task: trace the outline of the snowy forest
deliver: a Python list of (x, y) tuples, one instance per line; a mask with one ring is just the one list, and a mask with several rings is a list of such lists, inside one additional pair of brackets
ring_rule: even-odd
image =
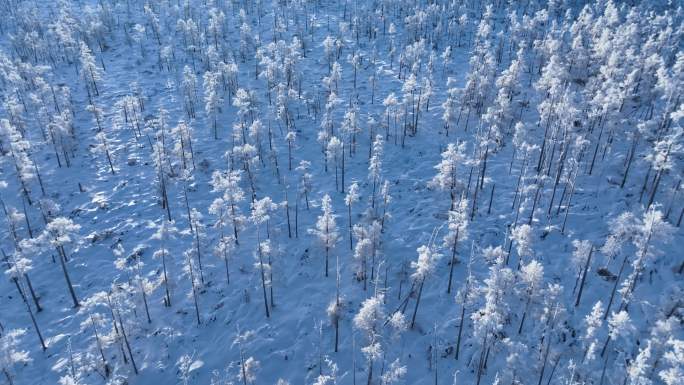
[(439, 385), (684, 385), (684, 353), (684, 3), (665, 0), (56, 0), (0, 0), (0, 381), (4, 385)]

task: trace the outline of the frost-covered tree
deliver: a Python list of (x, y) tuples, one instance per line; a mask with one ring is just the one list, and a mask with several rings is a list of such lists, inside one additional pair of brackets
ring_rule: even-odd
[(627, 385), (650, 385), (654, 382), (650, 379), (651, 353), (651, 342), (647, 340), (646, 346), (641, 349), (633, 361), (629, 365), (627, 369)]
[(12, 329), (0, 333), (0, 369), (10, 385), (14, 385), (14, 367), (20, 364), (27, 364), (32, 361), (32, 360), (27, 351), (21, 350), (20, 345), (21, 337), (27, 332), (23, 329)]
[(352, 205), (359, 201), (360, 196), (358, 182), (353, 182), (350, 186), (348, 191), (345, 197), (345, 204), (348, 208), (349, 235), (350, 246), (350, 250), (353, 250), (353, 234), (352, 236), (353, 231), (352, 210)]
[(482, 299), (478, 301), (480, 307), (472, 312), (470, 317), (473, 324), (473, 337), (476, 341), (480, 341), (479, 356), (477, 366), (477, 375), (478, 381), (482, 378), (485, 362), (487, 357), (486, 353), (497, 341), (494, 337), (504, 326), (504, 322), (507, 316), (508, 310), (508, 304), (505, 295), (510, 289), (513, 281), (513, 272), (503, 264), (503, 260), (499, 260), (496, 264), (490, 267), (488, 276), (483, 281), (482, 285), (473, 290)]
[(67, 248), (70, 244), (78, 242), (79, 237), (78, 233), (81, 227), (70, 219), (65, 217), (57, 217), (47, 224), (46, 228), (39, 238), (43, 245), (50, 246), (56, 250), (58, 254), (62, 271), (75, 307), (80, 305), (75, 292), (67, 267), (68, 257)]
[(226, 228), (231, 225), (229, 214), (229, 210), (224, 201), (223, 198), (216, 198), (209, 207), (209, 213), (215, 216), (216, 220), (214, 223), (214, 227), (218, 229), (219, 235), (213, 250), (215, 256), (223, 260), (225, 265), (226, 273), (226, 283), (230, 284), (230, 271), (229, 267), (231, 258), (234, 250), (235, 249), (236, 239), (232, 234), (226, 234)]
[(212, 181), (210, 182), (213, 188), (212, 192), (217, 192), (222, 193), (221, 197), (215, 199), (212, 205), (214, 212), (223, 213), (219, 216), (219, 220), (222, 226), (230, 223), (233, 229), (234, 240), (236, 245), (240, 243), (238, 234), (247, 218), (241, 213), (239, 205), (245, 199), (244, 192), (240, 186), (240, 182), (242, 177), (242, 173), (239, 169), (226, 172), (216, 171), (212, 174)]
[(356, 273), (356, 280), (363, 280), (364, 284), (364, 289), (366, 291), (368, 275), (367, 273), (369, 260), (374, 253), (374, 246), (370, 236), (370, 232), (369, 227), (359, 224), (353, 226), (353, 232), (356, 239), (356, 243), (354, 246), (353, 258), (358, 265)]
[(296, 137), (296, 132), (294, 131), (288, 131), (288, 132), (285, 137), (286, 143), (287, 141), (288, 151), (288, 170), (292, 171), (292, 162), (293, 158), (292, 154), (294, 147), (295, 149)]
[[(37, 253), (39, 249), (36, 245), (35, 240), (22, 240), (16, 254), (8, 257), (2, 250), (2, 254), (6, 264), (7, 270), (5, 270), (5, 274), (14, 284), (25, 306), (40, 342), (42, 349), (45, 351), (47, 347), (34, 313), (29, 303), (26, 292), (29, 291), (32, 297), (37, 312), (43, 311), (38, 298), (28, 277), (28, 272), (32, 267), (32, 261), (22, 255), (29, 253)], [(22, 279), (22, 278), (26, 281), (26, 287)], [(0, 334), (2, 329), (0, 327)]]
[(382, 385), (387, 385), (398, 384), (404, 377), (407, 373), (407, 367), (400, 362), (399, 359), (396, 359), (392, 362), (391, 362), (385, 372), (381, 375), (380, 379)]
[(455, 79), (450, 76), (447, 80), (447, 95), (446, 99), (441, 106), (443, 110), (441, 118), (444, 123), (445, 136), (449, 137), (449, 131), (453, 126), (458, 124), (458, 114), (456, 113), (456, 109), (460, 94), (460, 89), (454, 86)]
[(465, 141), (458, 144), (449, 143), (446, 149), (441, 155), (442, 160), (434, 167), (438, 172), (436, 176), (430, 181), (429, 185), (441, 191), (449, 192), (450, 198), (450, 210), (454, 209), (456, 204), (456, 200), (458, 196), (458, 190), (462, 188), (462, 184), (458, 177), (459, 168), (464, 164), (466, 159), (465, 152)]
[(339, 367), (330, 358), (326, 356), (324, 359), (326, 365), (328, 374), (321, 373), (317, 376), (313, 385), (333, 385), (337, 384)]
[(260, 362), (253, 357), (245, 357), (245, 343), (253, 337), (255, 333), (254, 331), (247, 331), (241, 334), (239, 330), (233, 342), (233, 345), (238, 345), (238, 348), (240, 360), (240, 369), (237, 378), (244, 385), (250, 385), (255, 383), (256, 379), (256, 373), (260, 366)]
[(658, 374), (666, 385), (682, 385), (684, 382), (684, 341), (671, 337), (668, 341), (669, 349), (663, 356), (664, 360), (667, 364), (667, 368), (660, 370)]
[(522, 292), (525, 299), (525, 304), (518, 329), (518, 334), (521, 334), (524, 324), (526, 318), (531, 305), (535, 299), (542, 295), (542, 286), (543, 282), (544, 268), (542, 264), (535, 260), (533, 260), (522, 266), (519, 274), (521, 282), (523, 286)]
[(240, 373), (238, 377), (241, 380), (247, 385), (252, 384), (256, 382), (256, 373), (260, 367), (260, 362), (255, 359), (255, 358), (251, 356), (244, 360), (242, 367), (243, 368)]
[(128, 364), (128, 355), (125, 350), (125, 343), (120, 326), (115, 315), (115, 305), (110, 294), (103, 291), (99, 291), (84, 299), (80, 312), (84, 317), (79, 330), (86, 336), (88, 344), (85, 349), (85, 354), (87, 358), (86, 372), (95, 372), (107, 378), (115, 379), (121, 375), (122, 368), (114, 361), (120, 357), (124, 364)]
[(381, 175), (382, 171), (383, 141), (381, 135), (377, 135), (373, 142), (373, 148), (371, 157), (369, 161), (368, 172), (368, 178), (372, 184), (371, 207), (375, 208), (377, 206), (375, 204), (376, 200), (377, 190), (380, 186)]
[(341, 125), (340, 129), (341, 133), (347, 135), (347, 143), (350, 157), (352, 157), (356, 150), (357, 135), (361, 130), (358, 120), (359, 120), (359, 112), (357, 106), (354, 106), (345, 112)]
[[(255, 265), (259, 268), (262, 286), (266, 316), (270, 317), (269, 307), (266, 290), (267, 285), (271, 283), (269, 278), (267, 282), (267, 277), (270, 277), (270, 264), (266, 265), (263, 259), (267, 258), (270, 262), (271, 255), (270, 234), (269, 227), (270, 213), (278, 207), (269, 197), (265, 197), (260, 200), (255, 200), (252, 204), (252, 209), (250, 219), (254, 224), (256, 228), (257, 240), (257, 249), (255, 255), (257, 261)], [(262, 242), (259, 228), (265, 223), (266, 224), (267, 234), (267, 239)], [(268, 268), (269, 272), (266, 271)]]
[(211, 122), (214, 135), (214, 139), (218, 139), (217, 118), (221, 102), (222, 102), (219, 92), (219, 79), (220, 75), (218, 72), (206, 71), (203, 76), (204, 97), (205, 107), (205, 113)]
[(430, 274), (434, 271), (437, 260), (443, 256), (435, 250), (433, 246), (423, 245), (417, 249), (418, 255), (417, 261), (411, 261), (411, 266), (414, 270), (411, 276), (413, 283), (414, 290), (417, 290), (416, 297), (416, 301), (411, 321), (410, 328), (413, 329), (415, 323), (425, 281)]
[(198, 292), (201, 286), (201, 282), (197, 281), (196, 274), (197, 267), (195, 263), (195, 259), (193, 257), (195, 253), (195, 249), (191, 247), (183, 252), (184, 263), (182, 272), (187, 276), (189, 280), (191, 285), (191, 289), (188, 295), (193, 301), (197, 323), (198, 327), (202, 323), (199, 306), (198, 296)]
[(186, 65), (183, 70), (182, 87), (182, 94), (184, 102), (184, 108), (189, 120), (195, 118), (195, 108), (197, 97), (197, 78), (194, 71), (190, 67)]
[[(625, 245), (635, 234), (637, 220), (631, 212), (625, 212), (609, 221), (610, 232), (604, 244), (601, 248), (601, 252), (606, 256), (608, 260), (603, 262), (605, 266), (623, 252), (622, 251)], [(630, 254), (625, 254), (611, 292), (611, 293), (604, 316), (604, 320), (607, 319), (618, 286)]]
[[(344, 176), (344, 147), (344, 143), (334, 136), (332, 136), (329, 140), (326, 146), (326, 155), (325, 159), (327, 164), (328, 160), (332, 159), (334, 163), (336, 189), (338, 189), (340, 185), (338, 175), (338, 169), (342, 169), (342, 176)], [(344, 177), (342, 179), (342, 192), (344, 189)]]
[(651, 244), (659, 240), (664, 241), (669, 239), (673, 232), (673, 228), (663, 217), (663, 213), (654, 206), (643, 213), (643, 217), (636, 225), (636, 235), (631, 239), (637, 251), (636, 256), (632, 263), (633, 270), (624, 283), (621, 292), (623, 299), (623, 303), (620, 309), (623, 309), (629, 301), (634, 291), (640, 276), (645, 269), (650, 266), (649, 263), (659, 254), (659, 250)]
[(380, 191), (380, 196), (382, 204), (382, 213), (378, 213), (377, 217), (379, 217), (380, 225), (380, 231), (384, 233), (385, 225), (385, 220), (392, 217), (389, 211), (389, 205), (392, 200), (392, 196), (390, 194), (390, 182), (387, 180), (385, 180)]
[(168, 221), (163, 218), (158, 226), (157, 231), (153, 234), (152, 239), (160, 242), (159, 247), (154, 253), (153, 257), (162, 261), (162, 273), (163, 271), (162, 280), (164, 285), (165, 293), (164, 302), (165, 306), (170, 307), (171, 305), (171, 299), (169, 278), (167, 258), (171, 256), (169, 249), (167, 250), (168, 242), (178, 231), (173, 221)]
[(636, 330), (631, 319), (628, 312), (624, 310), (612, 313), (608, 320), (608, 337), (607, 337), (601, 352), (601, 356), (605, 355), (609, 343), (612, 341), (619, 345), (621, 351), (628, 351), (632, 343), (631, 339), (632, 335)]
[(583, 325), (584, 332), (581, 337), (581, 340), (583, 345), (584, 351), (582, 358), (582, 362), (589, 361), (593, 361), (596, 357), (599, 341), (599, 334), (603, 321), (603, 314), (604, 310), (601, 301), (597, 301), (593, 306), (591, 311), (584, 317)]
[(299, 174), (298, 189), (299, 195), (297, 201), (298, 202), (302, 195), (304, 196), (307, 210), (309, 210), (309, 193), (312, 189), (312, 175), (309, 171), (311, 166), (311, 162), (305, 160), (301, 160), (299, 164), (296, 168), (296, 170)]
[[(176, 126), (171, 130), (171, 135), (175, 141), (173, 148), (173, 151), (178, 159), (180, 157), (181, 165), (181, 169), (184, 171), (194, 171), (196, 167), (195, 162), (195, 156), (193, 148), (193, 134), (194, 130), (190, 124), (182, 120), (180, 120)], [(187, 177), (183, 174), (185, 180), (191, 179), (189, 174)]]
[(331, 198), (327, 193), (321, 200), (321, 205), (322, 215), (318, 216), (318, 219), (314, 228), (309, 229), (309, 233), (316, 236), (323, 247), (325, 252), (325, 276), (328, 277), (329, 267), (329, 255), (339, 240), (339, 236), (336, 223), (336, 216), (333, 211)]
[(382, 322), (386, 315), (384, 304), (384, 298), (383, 294), (378, 293), (363, 301), (358, 312), (354, 317), (353, 322), (355, 327), (363, 332), (366, 340), (366, 345), (361, 349), (366, 359), (368, 367), (368, 383), (371, 383), (373, 376), (373, 363), (381, 358), (383, 353), (381, 342), (381, 334)]
[(575, 289), (573, 289), (573, 294), (577, 289), (577, 295), (575, 303), (575, 308), (579, 305), (589, 269), (594, 248), (590, 241), (584, 240), (574, 240), (572, 242), (574, 249), (572, 256), (572, 262), (577, 272), (577, 276), (575, 282)]
[(271, 215), (274, 211), (278, 209), (278, 205), (269, 197), (265, 197), (259, 200), (255, 200), (252, 204), (252, 209), (250, 219), (255, 225), (257, 229), (257, 238), (261, 240), (260, 236), (259, 227), (263, 224), (265, 224), (266, 236), (267, 240), (271, 238), (270, 224), (271, 220)]
[(245, 138), (244, 144), (234, 146), (231, 152), (231, 159), (241, 162), (242, 166), (247, 178), (251, 192), (251, 201), (256, 200), (256, 176), (255, 169), (260, 161), (260, 159), (257, 153), (257, 149), (254, 145), (247, 143)]
[(511, 229), (510, 233), (509, 254), (510, 254), (511, 245), (515, 244), (516, 248), (516, 252), (518, 256), (518, 268), (523, 264), (523, 258), (528, 257), (532, 257), (533, 252), (532, 245), (532, 228), (529, 224), (524, 224), (515, 227)]
[(339, 343), (339, 325), (344, 312), (342, 298), (340, 292), (340, 272), (339, 259), (337, 259), (336, 266), (336, 292), (335, 299), (330, 302), (326, 310), (329, 317), (332, 325), (335, 329), (335, 340), (334, 351), (338, 353)]
[(109, 140), (105, 132), (101, 131), (95, 135), (97, 142), (94, 148), (95, 151), (99, 152), (104, 154), (107, 160), (112, 175), (116, 175), (115, 169), (113, 165), (112, 155), (110, 151)]
[[(31, 148), (30, 142), (24, 136), (18, 128), (7, 119), (0, 119), (0, 139), (3, 144), (0, 148), (8, 152), (14, 164), (14, 168), (21, 187), (21, 192), (29, 204), (32, 204), (30, 183), (36, 176), (34, 165), (29, 155)], [(8, 149), (3, 149), (6, 143)]]
[(465, 199), (461, 199), (452, 210), (448, 211), (447, 232), (443, 239), (443, 245), (445, 249), (449, 249), (451, 252), (449, 276), (447, 289), (447, 293), (451, 293), (453, 273), (454, 267), (458, 260), (456, 259), (458, 242), (466, 240), (468, 237), (468, 227), (467, 202)]
[(100, 70), (95, 63), (95, 59), (89, 47), (84, 42), (80, 42), (80, 75), (86, 86), (86, 90), (90, 100), (94, 96), (99, 96), (99, 92), (97, 84), (103, 78)]
[(202, 360), (194, 358), (194, 353), (192, 356), (185, 354), (180, 357), (176, 363), (176, 366), (178, 370), (178, 377), (183, 385), (188, 385), (193, 375), (192, 373), (201, 368), (204, 364)]
[(148, 324), (152, 322), (151, 320), (147, 298), (149, 294), (153, 292), (156, 288), (155, 284), (145, 277), (142, 271), (144, 264), (141, 259), (142, 249), (138, 248), (133, 251), (130, 255), (124, 255), (125, 251), (121, 243), (118, 243), (116, 247), (113, 249), (113, 253), (117, 258), (114, 263), (117, 269), (124, 271), (131, 275), (131, 291), (137, 291), (143, 303)]
[(204, 284), (204, 271), (202, 263), (202, 252), (201, 254), (202, 246), (202, 241), (206, 235), (206, 229), (203, 223), (203, 216), (196, 208), (192, 208), (189, 215), (191, 232), (194, 234), (193, 241), (195, 252), (197, 259), (201, 282)]
[[(398, 99), (394, 93), (390, 93), (383, 101), (383, 105), (385, 108), (385, 118), (386, 116), (385, 125), (385, 140), (389, 141), (390, 134), (391, 122), (396, 119), (397, 114), (396, 107), (399, 103)], [(395, 145), (396, 143), (396, 137), (397, 136), (396, 129), (396, 121), (394, 127)]]

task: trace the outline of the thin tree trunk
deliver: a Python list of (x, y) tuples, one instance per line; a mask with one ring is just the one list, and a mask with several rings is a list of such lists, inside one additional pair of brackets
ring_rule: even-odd
[(348, 206), (348, 210), (349, 228), (349, 234), (350, 250), (353, 250), (353, 239), (352, 232), (353, 228), (352, 219), (352, 209), (351, 200)]
[(195, 229), (196, 248), (197, 254), (199, 271), (200, 273), (201, 283), (204, 284), (203, 268), (201, 258), (200, 244), (199, 233), (198, 224), (196, 223), (194, 227)]
[(416, 301), (416, 303), (412, 317), (410, 328), (413, 329), (414, 327), (418, 309), (420, 302), (420, 300), (422, 295), (422, 291), (424, 284), (425, 277), (421, 278), (421, 283), (419, 287), (418, 294)]
[(196, 289), (194, 278), (194, 271), (192, 266), (192, 262), (193, 261), (189, 260), (188, 265), (190, 273), (191, 282), (194, 305), (196, 312), (196, 317), (198, 325), (202, 324), (201, 323), (200, 312), (199, 310), (197, 294)]
[(572, 198), (574, 194), (575, 188), (575, 181), (573, 180), (569, 197), (566, 209), (562, 226), (561, 231), (562, 234), (564, 234), (565, 227), (566, 225), (569, 212), (571, 206)]
[(151, 320), (149, 310), (146, 293), (142, 279), (142, 278), (139, 277), (139, 284), (143, 301), (144, 306), (148, 323), (151, 323)]
[(521, 320), (518, 330), (518, 335), (520, 335), (522, 331), (525, 319), (526, 319), (527, 314), (531, 300), (531, 296), (528, 292), (528, 296), (527, 299)]
[(7, 369), (3, 368), (2, 370), (7, 380), (9, 385), (14, 385), (13, 380), (10, 374)]
[(134, 372), (137, 376), (138, 372), (138, 369), (136, 363), (135, 363), (133, 354), (130, 345), (120, 313), (117, 308), (118, 318), (119, 316), (119, 322), (122, 333), (126, 347), (128, 351), (131, 362), (132, 365), (134, 369)]
[(462, 303), (461, 315), (459, 323), (459, 328), (456, 347), (455, 354), (455, 359), (458, 360), (459, 358), (460, 349), (462, 334), (464, 324), (465, 308), (465, 300), (463, 304)]
[(625, 255), (618, 274), (612, 289), (609, 301), (604, 314), (603, 319), (606, 320), (613, 302), (617, 287), (620, 281), (620, 279), (624, 270), (624, 268), (628, 259), (628, 255)]
[(548, 360), (549, 353), (550, 349), (550, 341), (548, 341), (547, 344), (543, 362), (540, 372), (539, 380), (537, 385), (541, 385)]
[(164, 278), (165, 294), (165, 306), (170, 308), (171, 304), (171, 300), (169, 288), (168, 283), (168, 278), (166, 264), (166, 252), (162, 244), (162, 256), (163, 274)]
[(44, 339), (28, 301), (20, 285), (19, 286), (19, 281), (15, 278), (13, 278), (22, 299), (27, 308), (29, 314), (33, 325), (36, 331), (36, 333), (39, 338), (40, 343), (43, 351), (47, 349)]
[(268, 305), (268, 300), (265, 281), (265, 275), (264, 270), (263, 259), (261, 250), (261, 246), (259, 243), (258, 248), (258, 254), (260, 267), (260, 271), (263, 293), (264, 303), (266, 315), (267, 318), (270, 318), (270, 313)]
[(457, 229), (452, 247), (452, 254), (451, 259), (449, 276), (448, 283), (447, 293), (451, 293), (452, 283), (452, 281), (454, 266), (456, 262), (456, 252), (458, 239), (459, 235), (459, 230), (461, 229)]
[(63, 247), (59, 245), (58, 249), (60, 262), (63, 272), (63, 274), (67, 283), (69, 291), (75, 307), (79, 307), (80, 305), (76, 295), (65, 263), (66, 257)]
[(579, 305), (583, 291), (584, 286), (588, 270), (591, 262), (591, 258), (594, 250), (593, 246), (592, 246), (583, 270), (583, 272), (579, 289), (578, 295), (575, 304), (575, 308)]
[(110, 368), (105, 356), (98, 332), (97, 333), (97, 328), (93, 318), (90, 314), (90, 319), (96, 341), (96, 344), (102, 360), (105, 371), (105, 377), (108, 378), (110, 374)]

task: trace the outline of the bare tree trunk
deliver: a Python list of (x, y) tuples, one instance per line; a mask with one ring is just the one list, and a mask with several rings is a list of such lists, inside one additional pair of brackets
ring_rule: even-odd
[(599, 385), (603, 385), (607, 366), (608, 356), (606, 356), (604, 360), (604, 364), (602, 369)]
[(352, 371), (353, 381), (353, 385), (356, 385), (356, 363), (355, 344), (355, 336), (356, 335), (352, 334)]
[(108, 378), (110, 374), (110, 368), (104, 353), (103, 349), (98, 332), (97, 333), (97, 328), (93, 318), (91, 314), (90, 316), (91, 326), (92, 326), (96, 342), (100, 356), (102, 360), (105, 371), (105, 377)]
[(143, 283), (141, 278), (139, 276), (139, 284), (143, 301), (147, 319), (148, 323), (151, 323), (151, 320), (149, 310), (146, 293)]
[(564, 234), (565, 227), (566, 225), (569, 212), (571, 205), (571, 204), (575, 189), (575, 182), (573, 179), (571, 189), (566, 209), (562, 226), (561, 231)]
[(199, 271), (200, 273), (201, 283), (204, 284), (203, 268), (201, 258), (200, 244), (199, 233), (198, 224), (195, 224), (194, 228), (196, 245), (196, 250), (197, 254)]
[(288, 231), (288, 238), (292, 238), (292, 233), (290, 216), (289, 205), (289, 201), (288, 197), (287, 188), (285, 190), (286, 194), (285, 201), (285, 207), (287, 223)]
[(518, 334), (520, 335), (522, 331), (525, 319), (526, 319), (527, 314), (531, 300), (531, 293), (528, 293), (527, 299), (523, 313), (520, 324), (518, 330)]
[(622, 180), (619, 188), (623, 188), (626, 182), (631, 166), (633, 162), (633, 158), (636, 151), (636, 147), (638, 143), (638, 134), (635, 134), (631, 148), (629, 154), (626, 166)]
[(593, 246), (592, 246), (583, 270), (581, 281), (577, 298), (575, 304), (575, 308), (579, 305), (583, 291), (584, 286), (588, 270), (591, 262), (591, 258), (594, 250)]
[(170, 308), (171, 304), (171, 300), (169, 288), (168, 283), (168, 278), (166, 264), (166, 252), (164, 248), (163, 250), (163, 243), (162, 246), (162, 256), (163, 274), (164, 278), (165, 296), (165, 306)]
[(119, 319), (120, 329), (121, 329), (124, 340), (134, 371), (134, 372), (137, 376), (138, 373), (138, 369), (136, 363), (135, 363), (133, 354), (130, 345), (120, 313), (117, 308), (117, 312)]
[(412, 317), (410, 328), (413, 329), (415, 324), (415, 321), (422, 294), (422, 290), (424, 285), (425, 277), (423, 277), (420, 284), (416, 301), (416, 303)]
[(28, 287), (37, 312), (41, 312), (43, 310), (41, 306), (40, 307), (39, 299), (34, 290), (31, 282), (29, 278), (28, 274), (25, 273), (24, 276), (25, 279)]
[(545, 352), (542, 366), (540, 372), (539, 380), (537, 385), (541, 385), (548, 360), (548, 358), (550, 350), (550, 341), (548, 341), (547, 344), (546, 348), (546, 352)]
[(60, 263), (63, 271), (63, 274), (67, 283), (69, 291), (75, 307), (79, 307), (80, 305), (76, 295), (69, 275), (67, 269), (65, 262), (66, 258), (65, 252), (62, 246), (59, 246), (58, 249)]
[(263, 292), (263, 296), (266, 315), (267, 318), (270, 318), (270, 313), (268, 305), (268, 300), (265, 281), (265, 277), (263, 259), (261, 248), (261, 246), (259, 243), (258, 248), (258, 253), (260, 268), (260, 272)]
[(201, 323), (200, 313), (198, 303), (197, 293), (196, 290), (194, 274), (194, 270), (192, 266), (192, 261), (188, 259), (188, 264), (190, 275), (192, 290), (194, 305), (196, 313), (196, 317), (198, 325), (202, 324)]
[(2, 370), (7, 380), (9, 385), (14, 385), (12, 377), (8, 371), (7, 369), (3, 368)]
[(618, 274), (612, 289), (609, 301), (604, 314), (603, 319), (606, 320), (613, 302), (617, 287), (620, 281), (620, 279), (624, 270), (624, 268), (628, 259), (628, 255), (625, 255)]
[(487, 213), (488, 215), (491, 213), (491, 209), (493, 200), (493, 197), (495, 189), (496, 184), (494, 183), (493, 182), (490, 196), (490, 200), (488, 206)]
[(367, 385), (371, 385), (373, 370), (373, 364), (372, 359), (369, 358), (368, 361), (368, 370)]
[(36, 333), (39, 338), (40, 343), (43, 351), (47, 349), (44, 339), (28, 301), (17, 279), (13, 278), (16, 285), (17, 283), (17, 288), (23, 301), (26, 306), (33, 325), (36, 331)]
[(480, 354), (477, 371), (477, 378), (476, 385), (479, 385), (480, 383), (484, 368), (484, 357), (486, 353), (487, 334), (483, 338), (482, 348)]
[(459, 329), (455, 353), (455, 359), (458, 360), (459, 358), (460, 349), (462, 334), (464, 324), (465, 308), (465, 300), (463, 304), (462, 303), (461, 315), (459, 323)]
[(452, 247), (452, 253), (450, 265), (450, 269), (448, 283), (447, 293), (451, 293), (452, 283), (452, 281), (454, 266), (456, 262), (456, 252), (459, 234), (459, 229), (457, 229), (457, 230), (454, 241)]
[(352, 219), (352, 207), (351, 200), (348, 206), (348, 210), (349, 228), (349, 234), (350, 250), (353, 250), (353, 239), (352, 232), (353, 228)]

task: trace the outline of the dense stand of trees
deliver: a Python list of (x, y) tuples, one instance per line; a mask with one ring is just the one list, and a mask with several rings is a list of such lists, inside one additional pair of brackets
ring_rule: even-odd
[[(64, 1), (53, 4), (10, 0), (0, 3), (0, 90), (1, 264), (6, 274), (0, 307), (0, 379), (9, 384), (32, 383), (26, 363), (46, 360), (64, 385), (129, 383), (140, 372), (156, 370), (143, 343), (159, 344), (182, 384), (194, 384), (205, 363), (190, 350), (175, 359), (169, 349), (175, 326), (207, 328), (225, 311), (236, 338), (221, 342), (228, 369), (212, 373), (211, 384), (260, 384), (259, 367), (269, 365), (265, 351), (252, 346), (264, 330), (239, 323), (250, 308), (257, 308), (266, 326), (290, 312), (292, 281), (306, 279), (335, 295), (313, 292), (316, 344), (306, 378), (316, 385), (343, 383), (392, 384), (419, 380), (409, 367), (432, 373), (421, 381), (487, 384), (681, 384), (684, 373), (682, 257), (668, 241), (682, 242), (682, 164), (684, 124), (684, 14), (680, 5), (658, 1), (638, 3), (598, 2), (350, 1), (102, 1), (91, 4)], [(144, 224), (122, 230), (104, 229), (109, 217), (126, 205)], [(406, 343), (427, 351), (427, 362), (408, 359), (420, 353), (396, 348)], [(134, 198), (115, 195), (129, 183), (139, 189)], [(54, 325), (56, 314), (76, 321)], [(96, 250), (104, 244), (109, 248), (105, 258)], [(227, 309), (226, 303), (240, 303), (240, 309)], [(435, 167), (423, 169), (425, 156)]]

